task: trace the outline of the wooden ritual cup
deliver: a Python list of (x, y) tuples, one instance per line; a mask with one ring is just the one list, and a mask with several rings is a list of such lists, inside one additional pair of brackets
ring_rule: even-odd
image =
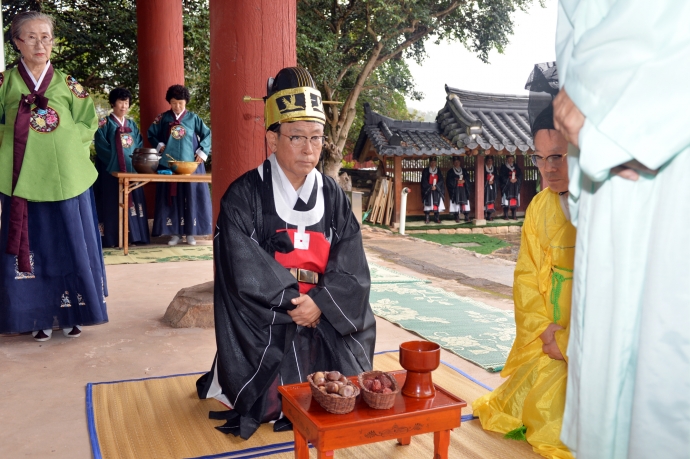
[(431, 372), (439, 367), (440, 361), (440, 347), (438, 344), (426, 341), (410, 341), (400, 344), (399, 350), (399, 360), (402, 367), (407, 371), (406, 379), (401, 391), (404, 396), (419, 398), (427, 398), (434, 397), (436, 392), (432, 380)]

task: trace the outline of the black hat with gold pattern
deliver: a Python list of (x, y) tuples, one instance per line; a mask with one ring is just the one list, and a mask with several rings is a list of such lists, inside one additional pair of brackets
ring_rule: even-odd
[(300, 121), (311, 121), (325, 124), (325, 116), (323, 108), (321, 93), (316, 89), (316, 85), (312, 77), (307, 70), (301, 67), (288, 67), (279, 71), (275, 78), (269, 78), (268, 85), (268, 93), (265, 106), (265, 125), (267, 130), (282, 123)]

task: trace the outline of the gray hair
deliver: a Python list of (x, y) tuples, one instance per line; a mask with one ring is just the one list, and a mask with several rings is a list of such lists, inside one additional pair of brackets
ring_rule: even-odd
[(28, 11), (16, 15), (13, 19), (10, 31), (12, 40), (14, 43), (19, 38), (24, 24), (30, 21), (39, 20), (46, 22), (50, 27), (51, 31), (51, 35), (53, 35), (54, 27), (54, 19), (49, 15), (35, 11)]

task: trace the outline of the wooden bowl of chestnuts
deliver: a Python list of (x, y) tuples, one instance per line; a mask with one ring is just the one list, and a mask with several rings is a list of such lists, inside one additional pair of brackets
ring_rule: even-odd
[(307, 378), (310, 384), (312, 396), (326, 411), (336, 414), (345, 414), (353, 411), (355, 405), (356, 399), (360, 392), (359, 388), (346, 377), (337, 371), (321, 371), (308, 375)]

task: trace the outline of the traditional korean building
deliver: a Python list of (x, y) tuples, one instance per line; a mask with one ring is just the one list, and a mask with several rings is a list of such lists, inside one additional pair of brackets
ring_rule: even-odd
[[(452, 165), (451, 156), (463, 156), (463, 167), (469, 171), (473, 213), (477, 224), (484, 223), (483, 209), (484, 193), (484, 161), (487, 156), (493, 156), (496, 170), (504, 163), (506, 155), (516, 155), (516, 163), (523, 171), (520, 212), (523, 212), (537, 191), (539, 173), (526, 155), (532, 154), (534, 146), (530, 131), (528, 117), (528, 96), (520, 96), (492, 94), (466, 91), (446, 86), (447, 97), (445, 106), (440, 110), (435, 122), (424, 122), (395, 120), (375, 112), (365, 103), (365, 120), (353, 152), (353, 157), (360, 162), (376, 159), (383, 164), (387, 175), (394, 178), (396, 203), (393, 222), (399, 222), (400, 216), (399, 197), (403, 187), (411, 188), (407, 203), (407, 215), (423, 215), (420, 186), (421, 170), (428, 165), (428, 157), (437, 156), (439, 160), (439, 167), (444, 175)], [(500, 209), (500, 189), (495, 206)], [(449, 203), (446, 191), (445, 203)]]

